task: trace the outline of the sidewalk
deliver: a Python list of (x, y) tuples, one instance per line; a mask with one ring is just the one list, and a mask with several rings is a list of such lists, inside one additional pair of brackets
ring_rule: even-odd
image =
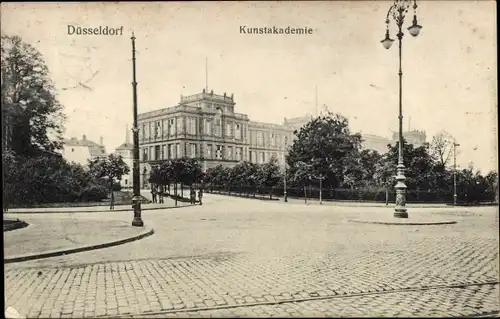
[[(279, 200), (270, 200), (262, 199), (259, 197), (255, 198), (251, 197), (228, 195), (227, 194), (211, 193), (207, 192), (206, 194), (229, 197), (233, 198), (237, 198), (253, 200), (265, 202), (275, 203), (294, 204), (319, 205), (320, 203), (318, 199), (314, 198), (308, 198), (306, 204), (303, 198), (295, 199), (297, 198), (289, 197), (287, 198), (288, 202), (285, 203), (283, 197), (279, 197), (273, 196), (273, 199), (279, 198)], [(338, 201), (324, 200), (322, 205), (329, 206), (361, 207), (391, 207), (395, 205), (391, 201), (387, 206), (385, 203), (377, 202), (346, 201)], [(445, 204), (437, 203), (407, 203), (406, 206), (408, 207), (421, 208), (457, 208), (453, 206)]]
[[(65, 207), (31, 208), (16, 208), (10, 209), (3, 214), (22, 214), (45, 213), (87, 213), (108, 212), (112, 212), (133, 211), (132, 205), (117, 205), (114, 210), (110, 210), (108, 206), (92, 206), (70, 207)], [(141, 211), (150, 210), (154, 210), (167, 209), (179, 207), (188, 206), (188, 203), (183, 203), (179, 201), (177, 207), (172, 199), (165, 199), (166, 203), (162, 204), (152, 204), (154, 203), (146, 204), (141, 204)]]
[[(391, 201), (387, 206), (385, 203), (375, 202), (345, 201), (328, 201), (324, 200), (322, 205), (337, 206), (362, 207), (391, 207), (395, 205)], [(436, 203), (406, 203), (406, 207), (429, 208), (441, 208), (454, 207), (446, 204)], [(305, 204), (304, 199), (300, 199), (292, 198), (288, 197), (288, 203), (297, 204)], [(307, 205), (319, 205), (320, 203), (318, 199), (307, 199)], [(283, 198), (280, 198), (280, 201), (284, 203)]]
[(85, 216), (81, 218), (73, 217), (30, 216), (23, 220), (30, 224), (25, 228), (4, 232), (4, 262), (12, 262), (50, 257), (113, 246), (139, 239), (152, 234), (151, 229), (146, 227), (132, 227), (129, 221), (104, 219), (96, 217)]

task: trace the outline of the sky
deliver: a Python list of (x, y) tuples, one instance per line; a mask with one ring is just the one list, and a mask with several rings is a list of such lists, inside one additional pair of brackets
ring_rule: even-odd
[[(236, 112), (248, 114), (250, 120), (282, 124), (283, 119), (316, 112), (316, 103), (349, 118), (351, 131), (390, 137), (398, 128), (398, 49), (397, 40), (388, 51), (380, 43), (385, 34), (385, 18), (392, 1), (268, 2), (67, 3), (1, 3), (1, 28), (3, 33), (20, 36), (24, 41), (33, 45), (43, 54), (67, 117), (65, 137), (80, 137), (84, 134), (98, 143), (102, 134), (108, 153), (125, 141), (125, 131), (132, 126), (132, 88), (131, 31), (136, 32), (138, 109), (139, 113), (177, 105), (181, 95), (199, 94), (205, 86), (219, 94), (234, 94)], [(405, 28), (411, 25), (413, 13), (411, 7), (405, 20), (402, 48), (404, 130), (417, 129), (426, 131), (429, 143), (435, 134), (443, 130), (454, 136), (458, 144), (457, 164), (465, 168), (470, 161), (484, 172), (498, 167), (497, 147), (496, 9), (494, 1), (418, 1), (417, 20), (423, 27), (418, 37), (412, 37)], [(306, 27), (314, 29), (311, 35), (253, 35), (240, 33), (240, 26), (255, 27)], [(125, 30), (121, 36), (68, 35), (68, 25), (87, 27), (108, 26)], [(396, 26), (392, 19), (390, 25), (391, 38), (396, 39)], [(64, 90), (82, 81), (92, 90), (80, 87)], [(96, 76), (85, 83), (96, 72)]]

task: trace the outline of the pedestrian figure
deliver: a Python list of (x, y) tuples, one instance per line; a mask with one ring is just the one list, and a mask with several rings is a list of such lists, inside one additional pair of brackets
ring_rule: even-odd
[(202, 205), (203, 190), (201, 188), (198, 192), (199, 204)]
[(153, 186), (151, 190), (152, 198), (153, 203), (157, 203), (157, 194), (155, 186), (154, 188)]
[(160, 187), (158, 195), (159, 199), (159, 203), (164, 203), (163, 196), (164, 196), (163, 191), (163, 187)]
[(192, 188), (191, 187), (190, 194), (190, 202), (193, 206), (195, 204), (196, 198), (196, 194), (194, 189)]
[(115, 205), (114, 200), (114, 193), (115, 192), (111, 191), (110, 206), (110, 210), (114, 210), (114, 203)]

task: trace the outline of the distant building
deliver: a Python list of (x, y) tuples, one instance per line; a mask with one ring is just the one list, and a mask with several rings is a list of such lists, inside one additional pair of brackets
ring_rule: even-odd
[(303, 126), (314, 119), (312, 115), (306, 115), (306, 116), (291, 118), (287, 119), (286, 117), (284, 120), (284, 126), (286, 126), (294, 130), (295, 130), (299, 131)]
[(63, 140), (63, 148), (59, 151), (65, 159), (70, 162), (74, 162), (83, 165), (87, 165), (89, 159), (106, 157), (107, 156), (105, 148), (103, 144), (103, 140), (102, 135), (100, 139), (100, 144), (87, 140), (86, 135), (83, 135), (81, 141), (76, 138), (67, 139)]
[(235, 112), (235, 105), (234, 96), (225, 94), (221, 95), (204, 91), (190, 96), (182, 96), (178, 105), (145, 113), (138, 115), (141, 173), (141, 187), (148, 187), (147, 179), (152, 165), (158, 164), (167, 159), (186, 156), (200, 159), (204, 170), (220, 164), (231, 167), (242, 161), (249, 161), (255, 163), (267, 163), (274, 155), (280, 164), (284, 166), (285, 136), (290, 146), (296, 125), (282, 125), (250, 121), (247, 115)]
[[(416, 130), (413, 130), (409, 131), (403, 132), (403, 136), (407, 143), (411, 144), (415, 147), (419, 147), (423, 145), (426, 141), (426, 135), (425, 131)], [(393, 132), (392, 141), (394, 143), (396, 143), (399, 139), (399, 133), (397, 132)]]
[(133, 188), (133, 143), (130, 142), (130, 133), (128, 127), (126, 127), (125, 142), (119, 146), (115, 150), (115, 154), (122, 156), (124, 162), (128, 165), (129, 169), (129, 173), (122, 176), (120, 183), (123, 188)]
[(388, 145), (392, 143), (392, 141), (387, 138), (382, 137), (380, 136), (368, 134), (362, 134), (362, 149), (365, 149), (374, 150), (381, 154), (385, 154), (388, 150)]

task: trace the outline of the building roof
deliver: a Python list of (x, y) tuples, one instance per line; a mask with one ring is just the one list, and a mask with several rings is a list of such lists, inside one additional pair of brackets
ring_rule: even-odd
[(115, 149), (118, 150), (131, 150), (133, 149), (133, 145), (134, 144), (125, 142), (123, 143)]
[(77, 138), (65, 139), (63, 141), (64, 146), (68, 147), (75, 146), (88, 147), (89, 149), (90, 154), (92, 157), (105, 156), (106, 154), (105, 146), (101, 145), (89, 140), (87, 140), (85, 135), (83, 135), (82, 140), (78, 140)]

